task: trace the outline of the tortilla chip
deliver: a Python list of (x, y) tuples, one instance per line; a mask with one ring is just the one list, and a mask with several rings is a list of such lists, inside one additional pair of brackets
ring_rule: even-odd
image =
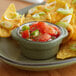
[[(24, 14), (21, 18), (21, 15), (16, 12), (16, 9), (14, 4), (10, 4), (9, 6), (3, 15), (1, 19), (1, 23), (2, 22), (6, 21), (11, 23), (12, 25), (11, 30), (17, 27), (18, 27), (24, 23), (24, 18), (25, 20)], [(10, 30), (9, 28), (8, 30)], [(4, 28), (4, 27), (3, 26), (3, 28)], [(7, 28), (6, 27), (6, 29), (7, 29)]]
[(0, 27), (0, 37), (10, 37), (11, 33), (12, 32), (4, 28)]
[(57, 59), (64, 59), (74, 57), (76, 57), (76, 51), (72, 51), (74, 50), (70, 49), (71, 45), (76, 44), (76, 41), (71, 41), (67, 42), (67, 44), (62, 45), (57, 55)]
[(66, 1), (62, 0), (47, 0), (47, 3), (50, 3), (56, 1), (56, 7), (59, 8), (65, 8)]
[(69, 34), (65, 39), (64, 37), (62, 44), (63, 42), (63, 44), (68, 42), (72, 37), (74, 32), (73, 26), (71, 25), (70, 24), (67, 28)]
[(71, 4), (73, 0), (62, 0), (64, 1), (70, 4)]
[(72, 36), (72, 40), (76, 40), (76, 25), (73, 26), (74, 32)]
[[(56, 0), (57, 4), (56, 5), (57, 8), (65, 8), (66, 2), (61, 0)], [(69, 5), (69, 4), (68, 3), (68, 5)]]
[(21, 19), (20, 25), (24, 24), (25, 16), (24, 14)]
[(47, 3), (51, 3), (52, 2), (57, 0), (47, 0)]
[(1, 19), (4, 20), (4, 16), (10, 16), (10, 12), (16, 13), (16, 9), (14, 4), (12, 4), (14, 3), (10, 4), (8, 8), (6, 10)]

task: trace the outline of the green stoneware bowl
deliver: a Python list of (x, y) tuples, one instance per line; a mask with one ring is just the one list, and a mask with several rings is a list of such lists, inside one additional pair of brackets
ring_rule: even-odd
[(53, 25), (59, 28), (61, 32), (60, 36), (57, 38), (53, 40), (50, 40), (46, 42), (36, 42), (25, 39), (21, 37), (19, 31), (20, 33), (21, 28), (25, 25), (30, 25), (36, 22), (37, 21), (32, 21), (34, 22), (31, 22), (24, 24), (18, 28), (12, 31), (12, 36), (16, 41), (17, 39), (17, 43), (18, 42), (20, 47), (22, 50), (23, 55), (31, 59), (47, 59), (52, 57), (56, 55), (59, 49), (59, 47), (64, 37), (65, 38), (68, 34), (67, 30), (61, 27), (55, 25), (48, 22), (45, 22), (49, 24), (49, 25)]

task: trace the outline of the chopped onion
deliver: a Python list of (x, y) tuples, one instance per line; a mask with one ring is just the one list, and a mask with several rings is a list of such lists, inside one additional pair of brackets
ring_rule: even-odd
[(39, 15), (45, 15), (47, 13), (43, 12), (40, 12)]
[(10, 19), (6, 16), (3, 17), (7, 20), (13, 20), (11, 19)]
[(68, 4), (65, 5), (66, 9), (70, 9), (69, 8)]
[(63, 14), (73, 14), (73, 8), (69, 9), (66, 9), (60, 8), (56, 11)]
[(45, 8), (45, 11), (49, 12), (50, 10), (51, 9)]
[(60, 8), (56, 11), (63, 14), (73, 14), (73, 8), (69, 8), (68, 4), (66, 4), (65, 6), (65, 10), (64, 8)]
[(33, 8), (29, 10), (28, 13), (30, 14), (34, 13), (37, 9), (38, 8)]
[(8, 18), (5, 14), (4, 18), (7, 20), (12, 20), (16, 18), (18, 18), (22, 15), (19, 15), (19, 13), (11, 13), (13, 12), (9, 13), (14, 15), (10, 15), (12, 16), (12, 18)]
[(34, 18), (40, 18), (39, 14), (37, 13), (31, 16)]
[(3, 21), (5, 22), (1, 22), (0, 24), (3, 28), (4, 27), (8, 29), (12, 27), (12, 24), (9, 22), (7, 21)]
[(50, 8), (45, 8), (45, 11), (48, 12), (55, 8), (55, 6)]
[(65, 22), (57, 22), (56, 25), (66, 28), (68, 28), (66, 27), (70, 24), (69, 23)]
[(69, 15), (65, 17), (61, 20), (59, 21), (70, 23), (71, 19), (72, 19), (72, 15)]

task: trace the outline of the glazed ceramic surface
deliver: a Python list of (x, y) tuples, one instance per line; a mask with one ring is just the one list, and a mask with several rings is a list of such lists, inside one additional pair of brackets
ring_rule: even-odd
[[(46, 60), (32, 60), (25, 57), (23, 55), (21, 52), (22, 51), (17, 42), (12, 38), (0, 38), (0, 59), (5, 62), (11, 65), (21, 69), (28, 70), (37, 71), (41, 71), (53, 69), (59, 68), (70, 65), (76, 63), (76, 58), (72, 58), (64, 60), (60, 60), (56, 59), (56, 56), (53, 57)], [(27, 10), (32, 7), (37, 5), (32, 5), (34, 6), (30, 6), (20, 10), (19, 13), (24, 14), (22, 13), (27, 13)]]
[(59, 47), (64, 37), (65, 38), (68, 34), (67, 30), (61, 27), (55, 25), (48, 22), (45, 23), (49, 24), (51, 27), (51, 25), (55, 26), (60, 29), (60, 33), (61, 32), (59, 37), (53, 40), (50, 40), (46, 42), (36, 42), (25, 39), (22, 38), (20, 34), (20, 32), (21, 28), (25, 25), (30, 25), (36, 22), (37, 21), (32, 21), (34, 22), (31, 22), (24, 24), (18, 28), (12, 31), (12, 36), (16, 41), (17, 39), (17, 41), (19, 44), (22, 50), (23, 55), (31, 59), (47, 59), (52, 57), (56, 55), (59, 49)]

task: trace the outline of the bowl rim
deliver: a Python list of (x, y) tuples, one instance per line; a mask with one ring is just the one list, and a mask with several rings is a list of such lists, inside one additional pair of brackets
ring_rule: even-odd
[(50, 24), (51, 24), (59, 28), (61, 32), (60, 36), (57, 38), (56, 39), (44, 42), (40, 42), (28, 40), (23, 38), (18, 34), (20, 30), (19, 31), (20, 27), (21, 27), (25, 25), (26, 24), (37, 22), (44, 22), (46, 21), (34, 21), (30, 22), (23, 24), (19, 27), (16, 29), (16, 33), (18, 37), (22, 39), (24, 41), (25, 41), (33, 43), (42, 44), (47, 44), (51, 42), (52, 43), (56, 42), (57, 41), (62, 38), (63, 38), (64, 31), (63, 28), (56, 25), (52, 23), (49, 22), (45, 22)]

